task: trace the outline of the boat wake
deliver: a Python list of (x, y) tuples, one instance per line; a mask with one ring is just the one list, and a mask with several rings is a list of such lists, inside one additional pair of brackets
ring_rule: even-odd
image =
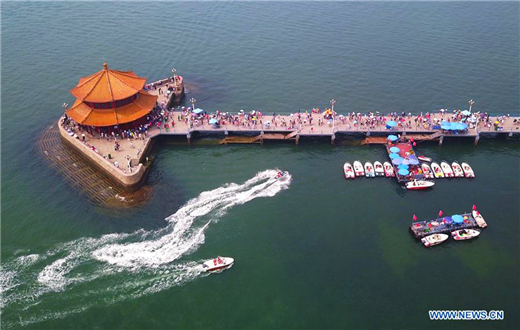
[[(2, 317), (2, 326), (9, 328), (59, 318), (81, 312), (93, 306), (100, 307), (158, 292), (177, 285), (181, 285), (207, 275), (200, 266), (201, 261), (191, 261), (181, 260), (182, 257), (198, 249), (204, 242), (204, 231), (214, 222), (220, 218), (233, 206), (240, 205), (259, 197), (271, 197), (288, 188), (291, 181), (290, 173), (282, 180), (275, 179), (278, 170), (265, 170), (242, 184), (229, 183), (210, 191), (203, 192), (198, 196), (190, 200), (172, 215), (166, 218), (167, 226), (158, 230), (148, 231), (142, 229), (131, 233), (114, 233), (95, 238), (84, 238), (61, 244), (43, 254), (23, 255), (3, 263), (0, 275), (0, 305)], [(56, 311), (51, 310), (57, 305), (69, 307)], [(61, 292), (58, 296), (54, 292)]]

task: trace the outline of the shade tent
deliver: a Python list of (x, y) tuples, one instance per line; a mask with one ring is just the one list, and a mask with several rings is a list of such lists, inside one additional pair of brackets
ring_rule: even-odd
[(397, 124), (395, 121), (387, 121), (386, 124), (386, 126), (390, 127), (394, 127), (398, 125)]
[(408, 170), (409, 166), (405, 164), (400, 164), (399, 166), (398, 164), (398, 169), (404, 169)]
[(397, 165), (401, 164), (403, 163), (403, 159), (399, 157), (400, 158), (396, 158), (392, 160), (392, 164)]
[(405, 169), (400, 169), (398, 172), (399, 175), (403, 175), (404, 176), (409, 174), (409, 171)]
[(452, 218), (453, 222), (459, 224), (464, 222), (464, 220), (462, 216), (460, 215), (454, 215), (450, 218)]
[(400, 158), (402, 158), (396, 153), (390, 153), (389, 156), (391, 159)]
[(204, 112), (204, 110), (199, 108), (197, 108), (193, 110), (193, 113), (198, 114), (200, 114)]
[(419, 163), (420, 162), (416, 159), (409, 159), (408, 161), (410, 165), (418, 165)]
[(395, 141), (399, 138), (398, 137), (394, 135), (390, 135), (386, 138), (391, 141)]
[(396, 153), (400, 152), (400, 149), (397, 147), (391, 147), (390, 150), (392, 153)]
[(407, 159), (404, 159), (402, 162), (402, 164), (409, 165), (410, 163), (411, 162)]
[(217, 119), (213, 118), (209, 120), (209, 124), (215, 125), (216, 123), (217, 125), (218, 120), (217, 122)]
[(461, 112), (462, 115), (467, 116), (471, 115), (471, 112), (467, 110), (465, 110)]
[(445, 217), (444, 220), (445, 223), (449, 224), (453, 223), (453, 221), (451, 217)]

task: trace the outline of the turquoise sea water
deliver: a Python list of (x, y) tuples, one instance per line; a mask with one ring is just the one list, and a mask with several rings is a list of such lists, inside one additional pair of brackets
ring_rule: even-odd
[[(475, 110), (519, 115), (519, 3), (318, 2), (116, 3), (1, 3), (2, 161), (2, 252), (2, 327), (40, 329), (85, 328), (119, 329), (216, 328), (451, 328), (519, 328), (519, 162), (520, 142), (515, 139), (483, 139), (476, 148), (471, 141), (446, 141), (442, 147), (420, 142), (416, 151), (435, 159), (469, 161), (478, 176), (475, 180), (443, 180), (427, 192), (408, 192), (389, 179), (344, 181), (341, 166), (346, 161), (386, 160), (383, 147), (302, 140), (301, 145), (269, 143), (259, 146), (179, 145), (168, 139), (160, 140), (152, 151), (156, 159), (148, 180), (154, 194), (146, 205), (130, 210), (108, 210), (91, 204), (43, 161), (34, 147), (40, 133), (62, 114), (61, 104), (74, 102), (68, 91), (82, 77), (100, 70), (104, 60), (115, 69), (130, 70), (153, 81), (167, 76), (173, 66), (186, 78), (190, 96), (205, 110), (237, 111), (241, 109), (283, 113), (326, 106), (335, 97), (337, 111), (425, 112), (443, 108), (466, 108), (468, 99), (475, 99)], [(434, 217), (441, 208), (448, 215), (470, 210), (475, 203), (490, 225), (477, 240), (424, 249), (407, 231), (414, 213), (420, 220)], [(430, 309), (505, 310), (504, 322), (431, 322), (427, 313)], [(237, 264), (221, 274), (206, 276), (197, 271), (196, 262), (219, 255), (233, 256)], [(278, 168), (290, 171), (291, 181), (274, 182), (271, 171)]]

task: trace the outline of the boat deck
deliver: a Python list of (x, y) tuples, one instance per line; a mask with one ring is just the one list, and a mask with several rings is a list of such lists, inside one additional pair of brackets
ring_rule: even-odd
[(429, 235), (442, 233), (446, 234), (450, 234), (452, 231), (462, 229), (483, 228), (487, 227), (487, 224), (482, 216), (470, 213), (465, 213), (460, 215), (464, 217), (464, 222), (460, 224), (456, 224), (451, 221), (451, 216), (441, 217), (436, 219), (418, 222), (415, 222), (410, 225), (410, 230), (415, 238), (419, 239)]

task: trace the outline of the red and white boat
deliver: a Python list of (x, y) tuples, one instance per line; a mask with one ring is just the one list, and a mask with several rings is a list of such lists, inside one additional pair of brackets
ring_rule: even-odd
[(464, 162), (461, 164), (466, 178), (474, 178), (475, 176), (474, 172), (471, 167), (466, 163)]
[(480, 233), (480, 231), (479, 230), (469, 229), (460, 229), (462, 230), (458, 230), (451, 232), (452, 237), (456, 240), (466, 240), (471, 239), (477, 237)]
[(415, 180), (413, 181), (407, 182), (405, 185), (407, 189), (412, 190), (417, 190), (426, 189), (432, 187), (435, 183), (431, 181), (421, 180)]
[(454, 177), (458, 177), (459, 178), (464, 177), (464, 175), (463, 171), (461, 167), (457, 162), (453, 162), (452, 164), (452, 168), (454, 173)]
[(229, 257), (220, 257), (219, 255), (219, 257), (205, 261), (202, 265), (204, 271), (209, 272), (228, 269), (229, 268), (234, 264), (234, 259)]
[(434, 235), (430, 235), (421, 239), (421, 241), (425, 247), (428, 247), (432, 246), (437, 245), (445, 241), (449, 238), (449, 236), (445, 234), (432, 234)]
[(355, 174), (352, 166), (350, 163), (346, 162), (343, 167), (344, 171), (344, 175), (346, 179), (353, 179), (355, 178)]
[(375, 175), (378, 176), (382, 176), (386, 175), (384, 173), (383, 165), (379, 161), (375, 161), (377, 162), (374, 162)]
[(452, 169), (449, 164), (446, 161), (442, 161), (440, 165), (444, 173), (445, 177), (454, 177), (454, 174)]
[(424, 156), (418, 156), (417, 158), (422, 161), (427, 162), (432, 162), (432, 159), (428, 157)]
[(383, 165), (386, 178), (387, 177), (395, 177), (395, 174), (393, 166), (388, 162), (384, 162)]
[(432, 170), (434, 174), (435, 178), (444, 178), (444, 173), (438, 163), (433, 162), (431, 165)]
[(368, 177), (375, 177), (375, 171), (373, 166), (372, 163), (368, 162), (366, 162), (364, 166), (365, 172), (365, 176)]
[(356, 176), (364, 176), (365, 174), (364, 169), (360, 161), (354, 161), (353, 165), (354, 171)]
[(434, 177), (434, 175), (429, 165), (425, 163), (424, 163), (420, 165), (423, 172), (424, 178), (429, 179), (433, 179)]

